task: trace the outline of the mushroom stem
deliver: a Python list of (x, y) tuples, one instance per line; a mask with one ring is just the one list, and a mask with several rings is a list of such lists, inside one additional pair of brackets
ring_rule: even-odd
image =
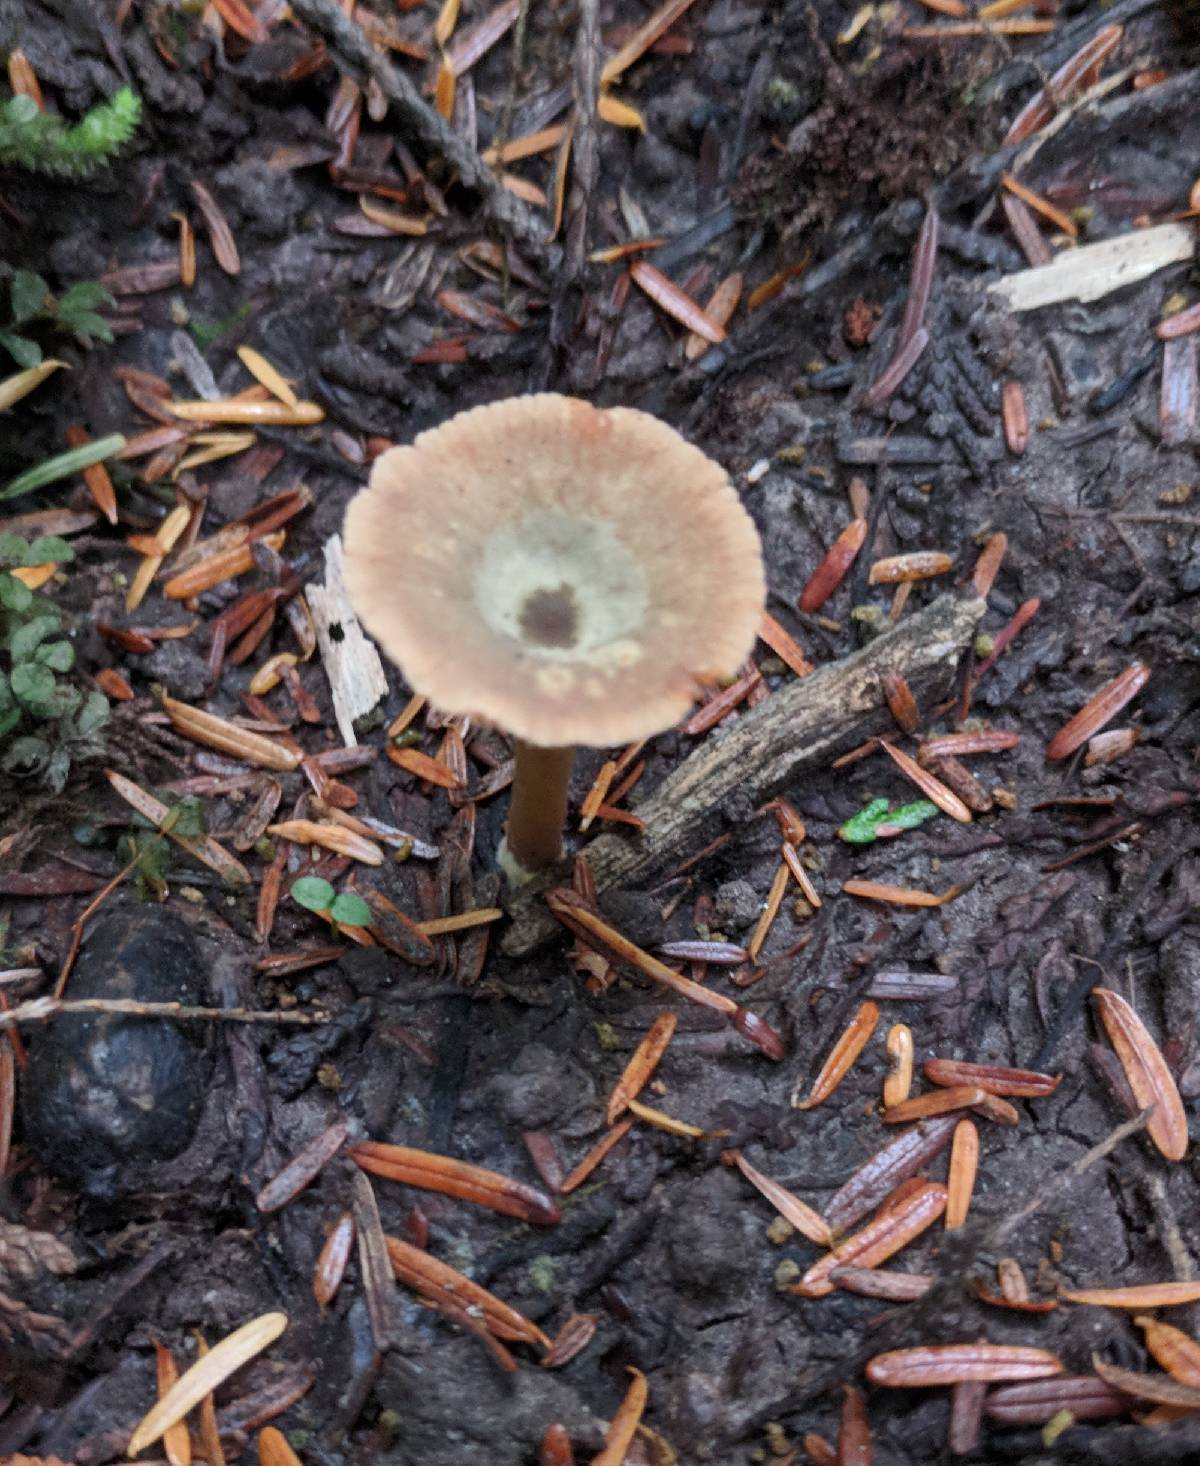
[(501, 859), (511, 882), (519, 884), (560, 859), (562, 854), (562, 836), (567, 810), (569, 780), (575, 757), (574, 747), (543, 748), (514, 738), (515, 768), (509, 816)]

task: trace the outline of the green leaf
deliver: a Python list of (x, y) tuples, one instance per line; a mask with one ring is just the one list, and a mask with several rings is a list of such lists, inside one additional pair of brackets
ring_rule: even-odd
[(188, 796), (181, 799), (171, 806), (176, 818), (172, 828), (172, 833), (183, 837), (194, 838), (202, 836), (206, 833), (206, 827), (203, 803), (196, 796)]
[(33, 593), (23, 582), (9, 574), (0, 572), (0, 606), (9, 611), (20, 612), (26, 610), (33, 601)]
[(13, 693), (26, 706), (36, 711), (40, 711), (49, 705), (56, 691), (56, 683), (54, 675), (49, 668), (33, 662), (22, 662), (12, 668), (10, 682)]
[(41, 347), (35, 342), (16, 333), (6, 330), (0, 330), (0, 346), (7, 350), (19, 367), (26, 369), (39, 365), (42, 360), (43, 354)]
[(929, 801), (919, 800), (889, 811), (889, 802), (885, 797), (872, 801), (838, 829), (838, 836), (848, 843), (863, 844), (872, 843), (883, 834), (895, 834), (902, 830), (912, 829), (937, 815), (939, 809)]
[(56, 672), (68, 672), (74, 664), (75, 656), (74, 647), (68, 641), (58, 641), (41, 645), (36, 652), (36, 661)]
[(370, 907), (361, 896), (351, 892), (345, 892), (336, 895), (329, 912), (333, 920), (340, 925), (359, 927), (368, 926), (372, 919)]
[(39, 116), (39, 109), (35, 100), (25, 94), (18, 94), (11, 98), (4, 108), (4, 120), (18, 125), (33, 123)]
[(334, 888), (328, 881), (315, 877), (302, 877), (293, 884), (290, 893), (293, 899), (304, 908), (319, 913), (324, 913), (330, 910), (335, 898)]
[(22, 663), (30, 660), (41, 643), (58, 629), (57, 618), (49, 616), (38, 616), (14, 630), (9, 639), (9, 649), (14, 663)]
[(81, 447), (56, 455), (29, 469), (0, 490), (0, 500), (13, 498), (46, 486), (63, 478), (71, 476), (110, 457), (125, 446), (126, 440), (123, 434), (114, 433)]
[(48, 295), (48, 287), (44, 279), (31, 271), (17, 270), (13, 275), (10, 295), (13, 320), (15, 325), (23, 325), (32, 319), (42, 309)]
[(22, 536), (10, 532), (0, 533), (0, 565), (7, 566), (21, 566), (26, 564), (27, 543)]
[(0, 739), (4, 738), (20, 720), (21, 712), (19, 708), (14, 707), (0, 714)]
[(44, 765), (50, 754), (49, 745), (42, 739), (35, 736), (24, 736), (13, 741), (6, 751), (1, 765), (6, 772), (36, 772)]
[(115, 304), (113, 297), (98, 281), (85, 280), (77, 283), (71, 287), (58, 299), (57, 312), (60, 318), (66, 318), (84, 311), (92, 311), (101, 306), (110, 306)]
[(42, 536), (32, 541), (25, 551), (24, 564), (31, 566), (53, 562), (60, 563), (72, 560), (75, 556), (71, 545), (64, 539), (58, 536)]
[(42, 774), (43, 783), (48, 787), (50, 793), (57, 794), (61, 792), (66, 783), (71, 763), (71, 754), (68, 748), (60, 746), (53, 750)]
[(113, 334), (109, 324), (104, 318), (92, 311), (81, 311), (68, 317), (60, 317), (63, 327), (86, 339), (93, 339), (108, 343), (113, 341)]
[(99, 730), (108, 719), (110, 710), (108, 702), (104, 695), (96, 691), (91, 691), (85, 697), (77, 718), (76, 725), (80, 735), (87, 737)]

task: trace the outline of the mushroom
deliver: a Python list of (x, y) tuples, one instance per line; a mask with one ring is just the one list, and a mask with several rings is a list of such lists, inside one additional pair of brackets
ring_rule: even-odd
[(516, 761), (511, 806), (499, 862), (511, 881), (520, 883), (561, 858), (568, 785), (576, 745), (610, 746), (648, 737), (672, 726), (693, 705), (701, 683), (733, 675), (753, 644), (764, 603), (764, 575), (758, 533), (721, 467), (656, 418), (635, 409), (602, 409), (563, 395), (542, 394), (508, 399), (464, 412), (375, 460), (368, 485), (351, 500), (345, 523), (345, 577), (356, 612), (411, 685), (445, 712), (470, 715), (512, 735)]

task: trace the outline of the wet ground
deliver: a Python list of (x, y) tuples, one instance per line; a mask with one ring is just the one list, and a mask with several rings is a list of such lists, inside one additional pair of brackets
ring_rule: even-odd
[[(102, 523), (78, 478), (5, 508), (81, 510), (53, 597), (71, 616), (81, 678), (115, 670), (134, 696), (115, 704), (102, 759), (79, 757), (57, 796), (30, 777), (2, 784), (3, 962), (8, 1002), (51, 992), (83, 908), (130, 860), (134, 816), (102, 776), (109, 767), (171, 804), (188, 795), (254, 882), (238, 891), (175, 846), (132, 870), (90, 925), (67, 993), (326, 1015), (321, 1026), (130, 1022), (74, 1017), (28, 1026), (0, 1218), (0, 1457), (115, 1462), (154, 1397), (156, 1339), (181, 1362), (259, 1314), (283, 1310), (288, 1331), (216, 1395), (228, 1461), (252, 1461), (262, 1424), (280, 1427), (304, 1463), (532, 1466), (548, 1426), (564, 1425), (581, 1461), (597, 1453), (635, 1367), (650, 1383), (636, 1463), (820, 1461), (805, 1433), (836, 1439), (843, 1387), (880, 1351), (939, 1341), (1038, 1345), (1086, 1375), (1093, 1360), (1153, 1369), (1126, 1313), (1078, 1305), (1037, 1314), (980, 1302), (1000, 1256), (1017, 1258), (1034, 1291), (1192, 1279), (1200, 1247), (1194, 1155), (1170, 1164), (1137, 1132), (1074, 1176), (1068, 1170), (1137, 1109), (1088, 1004), (1098, 984), (1126, 995), (1163, 1048), (1190, 1115), (1200, 1088), (1194, 1027), (1199, 991), (1200, 519), (1195, 415), (1163, 433), (1158, 319), (1196, 299), (1195, 267), (1183, 261), (1103, 297), (1015, 315), (987, 287), (1027, 263), (997, 201), (1002, 170), (1067, 212), (1085, 244), (1184, 212), (1199, 166), (1195, 12), (1135, 2), (1060, 10), (1047, 34), (930, 37), (947, 19), (915, 4), (871, 9), (854, 36), (851, 7), (698, 0), (613, 88), (646, 129), (579, 124), (560, 242), (519, 241), (404, 123), (339, 87), (333, 53), (267, 3), (268, 38), (239, 39), (234, 5), (106, 7), (4, 2), (0, 37), (22, 48), (53, 104), (73, 115), (128, 80), (147, 109), (136, 143), (90, 182), (70, 185), (7, 170), (2, 185), (3, 259), (52, 283), (106, 278), (118, 293), (112, 346), (54, 345), (73, 368), (9, 412), (3, 479), (64, 446), (64, 430), (147, 432), (115, 369), (155, 373), (182, 399), (246, 389), (236, 347), (253, 345), (326, 412), (319, 427), (263, 427), (251, 451), (156, 483), (117, 469), (120, 528)], [(789, 887), (757, 960), (698, 972), (784, 1035), (787, 1057), (774, 1063), (714, 1014), (630, 973), (572, 962), (565, 934), (521, 959), (503, 955), (503, 930), (437, 938), (432, 965), (337, 938), (285, 895), (303, 850), (281, 842), (283, 895), (263, 941), (260, 887), (275, 858), (251, 827), (269, 776), (201, 750), (165, 723), (159, 693), (235, 716), (259, 666), (297, 643), (283, 616), (247, 661), (211, 672), (211, 624), (249, 589), (323, 577), (321, 552), (375, 453), (470, 405), (543, 386), (662, 415), (725, 465), (764, 537), (771, 613), (821, 666), (845, 657), (970, 574), (990, 536), (1008, 537), (980, 632), (992, 641), (1031, 598), (1040, 606), (975, 689), (966, 726), (1015, 730), (1017, 747), (970, 760), (992, 808), (858, 846), (836, 832), (871, 799), (917, 797), (883, 753), (811, 771), (780, 792), (799, 814), (819, 911)], [(1015, 1128), (984, 1122), (971, 1224), (951, 1237), (936, 1223), (897, 1263), (941, 1280), (917, 1303), (784, 1292), (818, 1255), (727, 1162), (732, 1149), (818, 1210), (893, 1133), (879, 1118), (887, 1028), (910, 1025), (919, 1063), (935, 1055), (1063, 1074), (1052, 1096), (1023, 1102)], [(459, 1157), (547, 1190), (604, 1134), (608, 1094), (650, 1023), (671, 1008), (679, 1024), (645, 1100), (706, 1133), (687, 1139), (640, 1121), (543, 1228), (383, 1179), (373, 1183), (384, 1233), (419, 1242), (554, 1334), (574, 1312), (594, 1317), (588, 1347), (557, 1370), (521, 1344), (510, 1374), (471, 1333), (350, 1265), (335, 1300), (319, 1308), (311, 1288), (318, 1252), (341, 1213), (363, 1206), (344, 1152), (279, 1211), (255, 1205), (261, 1186), (326, 1127)], [(468, 799), (459, 802), (383, 758), (338, 776), (366, 812), (443, 851), (372, 869), (327, 856), (317, 873), (380, 891), (416, 921), (490, 906), (506, 797), (483, 786), (508, 752), (499, 736), (470, 729)], [(726, 805), (718, 850), (602, 902), (609, 921), (644, 948), (702, 939), (749, 945), (781, 858), (772, 814)], [(536, 7), (459, 79), (455, 129), (477, 151), (564, 120), (578, 16), (568, 5)], [(126, 537), (153, 532), (177, 497), (204, 504), (204, 536), (301, 482), (312, 492), (279, 554), (183, 607), (155, 586), (134, 613), (124, 597), (140, 559)], [(1126, 1416), (1062, 1431), (985, 1424), (970, 1461), (1153, 1462), (1200, 1460), (1195, 1419), (1152, 1427)], [(683, 331), (596, 251), (644, 236), (668, 241), (648, 258), (700, 303), (735, 270), (746, 286), (724, 344), (686, 358)], [(948, 1391), (867, 1389), (876, 1463), (947, 1460)], [(1151, 678), (1116, 721), (1138, 737), (1114, 763), (1046, 760), (1047, 743), (1101, 686), (1138, 660)], [(1126, 27), (1090, 101), (1072, 93), (1036, 149), (1005, 146), (1005, 129), (1052, 71), (1112, 22)], [(884, 997), (876, 1035), (830, 1100), (808, 1112), (791, 1107), (882, 973), (941, 975), (921, 1001)], [(892, 359), (927, 201), (941, 221), (921, 359), (878, 410), (862, 400)], [(714, 732), (662, 734), (624, 805), (632, 813), (678, 763), (795, 679), (759, 642), (760, 687)], [(864, 552), (819, 614), (798, 611), (800, 593), (850, 517), (846, 489), (857, 477), (869, 496)], [(304, 722), (284, 685), (265, 701), (309, 755), (340, 748), (326, 675), (317, 657), (298, 668), (318, 721)], [(872, 561), (916, 550), (944, 551), (954, 568), (895, 607), (893, 587), (867, 584)], [(849, 878), (961, 895), (932, 909), (856, 900), (840, 890)], [(237, 245), (238, 274), (217, 266), (191, 183), (209, 188)], [(380, 4), (358, 9), (430, 51), (433, 11)], [(922, 707), (922, 731), (948, 732), (989, 647), (982, 641), (958, 667), (956, 708)], [(75, 1270), (16, 1263), (19, 1227), (60, 1239)], [(388, 696), (356, 731), (376, 751), (410, 694), (393, 670)], [(599, 8), (600, 37), (613, 50), (649, 12), (625, 0)], [(1001, 424), (1002, 384), (1024, 389), (1029, 446), (1014, 453)], [(198, 271), (190, 290), (172, 276), (181, 210), (197, 225)], [(510, 166), (550, 197), (529, 207), (549, 234), (554, 151)], [(366, 205), (434, 220), (423, 237), (372, 232)], [(303, 809), (309, 785), (300, 770), (278, 774), (280, 819)], [(422, 711), (405, 738), (431, 757), (444, 747), (444, 728)], [(575, 768), (575, 809), (609, 753), (594, 749)], [(299, 971), (266, 960), (332, 944), (341, 950)], [(150, 634), (152, 650), (131, 650), (97, 624)], [(435, 67), (393, 54), (419, 87)], [(467, 2), (459, 35), (486, 15)], [(1192, 1332), (1191, 1306), (1164, 1315)]]

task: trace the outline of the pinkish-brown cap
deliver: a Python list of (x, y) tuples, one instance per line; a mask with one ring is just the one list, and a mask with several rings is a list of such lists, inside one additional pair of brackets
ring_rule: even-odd
[(759, 537), (722, 468), (656, 418), (629, 408), (600, 409), (567, 396), (544, 394), (509, 399), (465, 412), (376, 460), (368, 486), (350, 504), (345, 525), (345, 574), (352, 601), (363, 622), (414, 688), (446, 712), (470, 714), (538, 746), (612, 745), (652, 735), (674, 724), (695, 701), (697, 681), (732, 675), (752, 647), (766, 590)]

